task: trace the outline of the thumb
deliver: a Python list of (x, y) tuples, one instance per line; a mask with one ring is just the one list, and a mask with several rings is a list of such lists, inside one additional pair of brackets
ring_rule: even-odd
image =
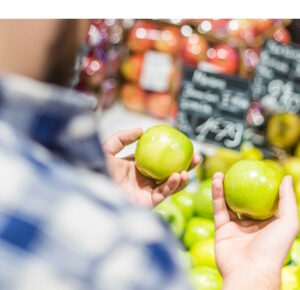
[(279, 207), (278, 214), (280, 218), (288, 218), (291, 224), (297, 224), (299, 223), (298, 218), (298, 210), (296, 201), (296, 197), (293, 188), (293, 181), (291, 176), (285, 176), (282, 181), (280, 186), (279, 193), (280, 200), (279, 201)]
[(108, 154), (115, 155), (121, 151), (126, 146), (134, 142), (139, 139), (143, 132), (143, 130), (139, 128), (135, 129), (134, 129), (119, 131), (112, 136), (105, 142), (104, 141), (103, 148), (104, 152)]

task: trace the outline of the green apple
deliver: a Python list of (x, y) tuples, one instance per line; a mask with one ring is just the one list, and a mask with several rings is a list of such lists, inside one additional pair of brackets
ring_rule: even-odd
[(222, 278), (217, 269), (209, 267), (203, 266), (199, 267), (196, 267), (192, 269), (189, 273), (189, 277), (192, 284), (195, 290), (221, 290), (222, 288)]
[(212, 193), (212, 189), (211, 191), (212, 183), (212, 179), (210, 178), (211, 179), (207, 179), (202, 182), (201, 183), (196, 193), (195, 194), (195, 209), (197, 214), (204, 217), (213, 219), (213, 214)]
[(194, 193), (189, 192), (185, 190), (183, 190), (175, 194), (171, 197), (171, 201), (176, 204), (177, 204), (179, 208), (180, 208), (184, 215), (186, 220), (188, 220), (193, 216), (194, 212)]
[(179, 172), (188, 169), (191, 163), (193, 155), (193, 146), (191, 141), (184, 134), (168, 125), (157, 125), (150, 128), (143, 133), (137, 144), (135, 155), (136, 166), (140, 173), (146, 176), (154, 179), (160, 181), (167, 179), (172, 173)]
[(282, 176), (286, 175), (285, 174), (285, 171), (283, 167), (278, 161), (269, 159), (264, 159), (263, 162), (273, 167), (279, 171), (280, 171)]
[(199, 181), (200, 179), (200, 181), (204, 179), (205, 174), (205, 170), (204, 169), (203, 164), (199, 164), (195, 169), (196, 171), (196, 175), (198, 179)]
[(190, 250), (191, 255), (193, 259), (193, 262), (195, 266), (205, 266), (216, 267), (216, 263), (214, 249), (214, 238), (209, 238), (201, 240), (194, 244)]
[(193, 261), (191, 256), (189, 252), (184, 250), (179, 249), (178, 251), (179, 259), (182, 265), (185, 269), (191, 269), (193, 266)]
[(209, 156), (207, 156), (204, 162), (204, 168), (205, 176), (206, 178), (210, 178), (212, 177), (214, 173), (219, 172), (226, 173), (227, 170), (236, 162), (242, 159), (240, 152), (220, 147), (220, 148), (217, 149), (216, 154)]
[(283, 267), (281, 274), (281, 290), (299, 290), (300, 288), (300, 266), (290, 265), (288, 266)]
[(293, 181), (296, 182), (298, 178), (299, 180), (300, 178), (300, 158), (296, 157), (290, 157), (286, 159), (283, 164), (284, 168), (285, 171), (287, 175), (291, 175), (293, 177)]
[(169, 226), (174, 235), (178, 238), (182, 236), (185, 226), (185, 218), (179, 206), (173, 203), (168, 199), (159, 204), (158, 206), (154, 208), (154, 212), (156, 212)]
[(213, 238), (215, 229), (214, 226), (214, 222), (211, 220), (206, 218), (198, 217), (194, 217), (189, 220), (189, 221), (186, 227), (183, 240), (184, 244), (187, 248), (191, 248), (195, 243), (202, 239), (209, 238)]
[[(300, 204), (298, 204), (298, 209), (299, 223), (300, 221)], [(299, 230), (298, 235), (297, 237), (300, 238), (300, 232)]]
[(294, 154), (295, 156), (300, 158), (300, 143), (299, 141), (295, 149)]
[(242, 144), (241, 147), (240, 151), (243, 157), (243, 158), (247, 159), (256, 160), (262, 160), (264, 156), (261, 150), (260, 150), (251, 144), (247, 142), (246, 142)]
[(283, 113), (285, 114), (273, 115), (270, 119), (267, 124), (266, 135), (269, 142), (273, 145), (279, 146), (279, 147), (287, 149), (293, 147), (297, 142), (299, 138), (300, 124), (298, 115), (290, 113)]
[(226, 201), (231, 210), (238, 214), (238, 216), (246, 216), (255, 219), (262, 220), (267, 219), (273, 216), (277, 210), (279, 197), (279, 187), (283, 176), (277, 169), (261, 161), (249, 160), (241, 160), (233, 165), (227, 172), (224, 181), (225, 195)]
[(292, 246), (291, 251), (291, 258), (294, 263), (299, 266), (300, 266), (300, 239), (296, 239)]

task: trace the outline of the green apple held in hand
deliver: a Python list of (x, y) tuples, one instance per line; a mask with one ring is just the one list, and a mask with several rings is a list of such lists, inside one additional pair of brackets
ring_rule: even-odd
[(290, 266), (292, 265), (283, 267), (281, 274), (281, 290), (299, 290), (300, 288), (300, 267), (298, 266)]
[(190, 219), (193, 216), (194, 212), (194, 194), (190, 192), (183, 190), (175, 194), (171, 197), (171, 201), (176, 204), (177, 204), (179, 208), (180, 208), (184, 215), (186, 220)]
[(168, 178), (172, 173), (179, 172), (188, 169), (191, 163), (193, 155), (193, 147), (192, 143), (184, 134), (170, 126), (164, 125), (158, 125), (150, 128), (143, 133), (137, 144), (135, 155), (136, 166), (140, 173), (159, 181), (162, 181)]
[(212, 192), (212, 188), (211, 190), (212, 184), (212, 179), (210, 178), (211, 179), (207, 179), (202, 182), (201, 183), (195, 195), (195, 209), (198, 215), (201, 216), (208, 218), (213, 219), (213, 213)]
[(292, 244), (291, 253), (291, 258), (294, 263), (299, 266), (300, 266), (300, 239), (296, 239), (293, 245)]
[(193, 245), (190, 251), (191, 255), (193, 259), (193, 262), (195, 266), (202, 266), (217, 267), (216, 264), (214, 249), (214, 238), (208, 238), (199, 241)]
[(156, 212), (169, 226), (174, 235), (178, 238), (180, 238), (184, 230), (185, 226), (185, 218), (180, 208), (169, 200), (165, 200), (156, 207), (154, 208), (154, 212)]
[(189, 277), (191, 282), (194, 287), (195, 290), (221, 290), (222, 288), (222, 278), (217, 269), (209, 267), (201, 266), (203, 267), (197, 267), (192, 269), (189, 273)]
[(208, 238), (213, 238), (214, 236), (214, 223), (212, 220), (204, 218), (198, 217), (193, 217), (188, 222), (184, 236), (184, 245), (188, 248), (190, 248), (196, 243), (200, 240)]
[(242, 160), (233, 165), (227, 172), (225, 176), (224, 185), (226, 202), (231, 210), (238, 214), (238, 216), (246, 216), (255, 219), (262, 220), (267, 219), (273, 216), (277, 210), (279, 197), (279, 187), (283, 176), (277, 169), (261, 161), (247, 160)]

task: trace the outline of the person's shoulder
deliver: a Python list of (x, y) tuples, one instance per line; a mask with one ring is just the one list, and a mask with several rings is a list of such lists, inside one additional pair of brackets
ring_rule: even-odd
[[(77, 289), (77, 283), (84, 283), (83, 278), (90, 283), (84, 288), (93, 289), (130, 289), (134, 287), (140, 289), (174, 289), (182, 283), (182, 274), (175, 258), (175, 250), (176, 244), (160, 221), (148, 211), (138, 209), (128, 201), (111, 182), (107, 176), (90, 172), (84, 169), (74, 168), (67, 163), (57, 158), (42, 147), (17, 137), (15, 133), (0, 123), (0, 130), (3, 137), (0, 141), (0, 166), (2, 182), (0, 198), (1, 220), (6, 220), (0, 231), (0, 240), (5, 240), (0, 249), (0, 255), (5, 255), (6, 259), (2, 259), (2, 264), (9, 268), (18, 257), (21, 251), (28, 253), (21, 266), (15, 265), (13, 271), (20, 274), (19, 283), (25, 282), (29, 285), (36, 285), (37, 281), (33, 271), (38, 267), (40, 271), (45, 271), (47, 283), (54, 289)], [(60, 278), (60, 272), (72, 278), (72, 283)], [(2, 271), (1, 276), (6, 276)]]

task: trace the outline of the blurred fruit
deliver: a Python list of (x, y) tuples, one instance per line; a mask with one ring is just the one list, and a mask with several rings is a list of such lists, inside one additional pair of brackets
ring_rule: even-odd
[(240, 152), (233, 150), (219, 147), (215, 155), (208, 156), (205, 160), (204, 164), (205, 176), (207, 178), (209, 178), (213, 176), (213, 174), (219, 171), (224, 173), (236, 162), (242, 159), (242, 156)]
[(121, 66), (121, 71), (124, 78), (130, 81), (137, 82), (139, 81), (140, 76), (142, 68), (143, 62), (143, 55), (141, 54), (137, 54), (135, 55), (129, 56), (128, 58), (124, 60)]
[(208, 178), (212, 178), (212, 175), (213, 177), (214, 173), (219, 172), (225, 173), (229, 168), (228, 163), (223, 159), (216, 155), (212, 155), (214, 156), (207, 156), (204, 162), (204, 167), (205, 177)]
[(299, 141), (295, 149), (294, 154), (295, 156), (300, 158), (300, 143)]
[(274, 145), (287, 149), (295, 145), (299, 139), (300, 127), (299, 117), (297, 115), (290, 113), (283, 113), (285, 114), (273, 115), (267, 123), (267, 130), (266, 135), (269, 142)]
[(277, 161), (269, 159), (264, 159), (263, 162), (268, 165), (273, 167), (279, 171), (282, 176), (286, 175), (285, 174), (285, 171), (282, 165)]
[(299, 266), (295, 266), (289, 265), (291, 266), (287, 266), (283, 267), (281, 274), (281, 290), (299, 290), (300, 288), (300, 268)]
[(181, 35), (178, 29), (178, 28), (171, 26), (166, 26), (161, 28), (158, 39), (154, 42), (154, 48), (159, 51), (167, 53), (174, 55), (176, 55), (179, 51), (181, 40)]
[(214, 65), (215, 65), (221, 69), (221, 72), (228, 74), (235, 74), (237, 71), (239, 67), (239, 55), (236, 49), (233, 48), (227, 44), (219, 44), (209, 49), (208, 48), (207, 54), (208, 58), (208, 62)]
[(217, 267), (216, 264), (214, 250), (214, 239), (212, 238), (208, 238), (206, 239), (200, 240), (196, 243), (194, 244), (190, 250), (190, 253), (192, 257), (194, 265), (197, 266), (202, 266)]
[(274, 39), (279, 42), (285, 44), (289, 44), (291, 41), (291, 37), (290, 32), (286, 29), (282, 27), (278, 28), (274, 33)]
[(291, 258), (294, 263), (299, 266), (300, 266), (300, 239), (296, 239), (292, 246), (291, 251)]
[(157, 118), (165, 119), (166, 118), (170, 116), (172, 101), (172, 99), (170, 95), (165, 93), (152, 93), (147, 96), (147, 109), (148, 113)]
[(184, 230), (185, 226), (185, 218), (178, 205), (175, 204), (169, 201), (170, 200), (165, 200), (156, 207), (154, 208), (154, 212), (156, 212), (169, 226), (174, 235), (178, 238), (180, 238)]
[[(300, 206), (298, 203), (298, 211), (299, 223), (300, 221)], [(300, 238), (300, 232), (299, 230), (297, 238)]]
[(188, 169), (191, 163), (193, 155), (193, 143), (183, 133), (167, 125), (156, 125), (146, 130), (138, 141), (135, 153), (135, 160), (137, 169), (144, 175), (160, 181), (167, 179), (172, 173), (179, 172)]
[(178, 249), (179, 258), (181, 263), (185, 269), (191, 269), (193, 267), (193, 263), (192, 258), (189, 252), (187, 251), (185, 251), (180, 249), (179, 251)]
[(91, 55), (83, 58), (81, 72), (81, 78), (84, 79), (85, 83), (91, 88), (99, 87), (103, 81), (105, 77), (105, 67), (102, 60), (95, 56)]
[(189, 277), (192, 284), (195, 290), (221, 290), (222, 288), (222, 278), (217, 269), (209, 267), (201, 266), (203, 267), (196, 267), (192, 269), (189, 273)]
[(191, 248), (195, 243), (202, 239), (209, 238), (213, 238), (214, 236), (214, 223), (212, 220), (204, 218), (198, 217), (192, 217), (187, 224), (186, 229), (183, 240), (184, 244), (187, 248)]
[(234, 164), (226, 173), (224, 183), (226, 201), (231, 210), (238, 214), (238, 216), (246, 216), (255, 219), (263, 220), (272, 217), (277, 210), (279, 195), (279, 187), (283, 176), (281, 174), (277, 169), (261, 161), (247, 160), (243, 160)]
[(130, 31), (127, 41), (127, 44), (130, 50), (137, 52), (143, 52), (152, 48), (154, 42), (153, 38), (153, 34), (155, 35), (158, 33), (156, 25), (150, 22), (146, 21), (139, 21), (134, 24), (134, 25)]
[(210, 178), (201, 182), (201, 183), (195, 195), (195, 207), (196, 213), (200, 216), (208, 218), (213, 219), (213, 211), (212, 196), (212, 192), (211, 188), (212, 184), (212, 179)]
[(287, 175), (291, 175), (293, 179), (294, 183), (295, 184), (300, 177), (300, 158), (296, 157), (289, 157), (284, 161), (283, 165), (285, 172)]
[(197, 165), (196, 169), (195, 167), (197, 179), (200, 181), (204, 179), (205, 175), (203, 164), (198, 164), (200, 165)]
[(197, 34), (192, 34), (192, 35), (188, 37), (183, 39), (183, 45), (181, 53), (182, 58), (185, 65), (192, 66), (196, 67), (199, 63), (200, 61), (205, 60), (207, 56), (208, 44), (205, 38)]
[(186, 220), (188, 220), (193, 216), (194, 212), (194, 194), (190, 192), (183, 190), (175, 194), (171, 197), (171, 201), (179, 206), (184, 215)]
[(145, 91), (141, 89), (141, 88), (134, 84), (131, 84), (127, 83), (129, 84), (124, 84), (121, 89), (120, 96), (125, 106), (129, 109), (139, 112), (144, 112), (146, 107), (146, 96)]
[(264, 156), (261, 150), (260, 150), (251, 144), (249, 143), (243, 143), (241, 146), (241, 147), (240, 151), (243, 157), (243, 158), (253, 160), (262, 160)]
[(272, 27), (273, 23), (273, 20), (271, 19), (252, 19), (250, 20), (249, 20), (254, 27), (260, 32), (264, 32), (267, 29), (271, 27)]

